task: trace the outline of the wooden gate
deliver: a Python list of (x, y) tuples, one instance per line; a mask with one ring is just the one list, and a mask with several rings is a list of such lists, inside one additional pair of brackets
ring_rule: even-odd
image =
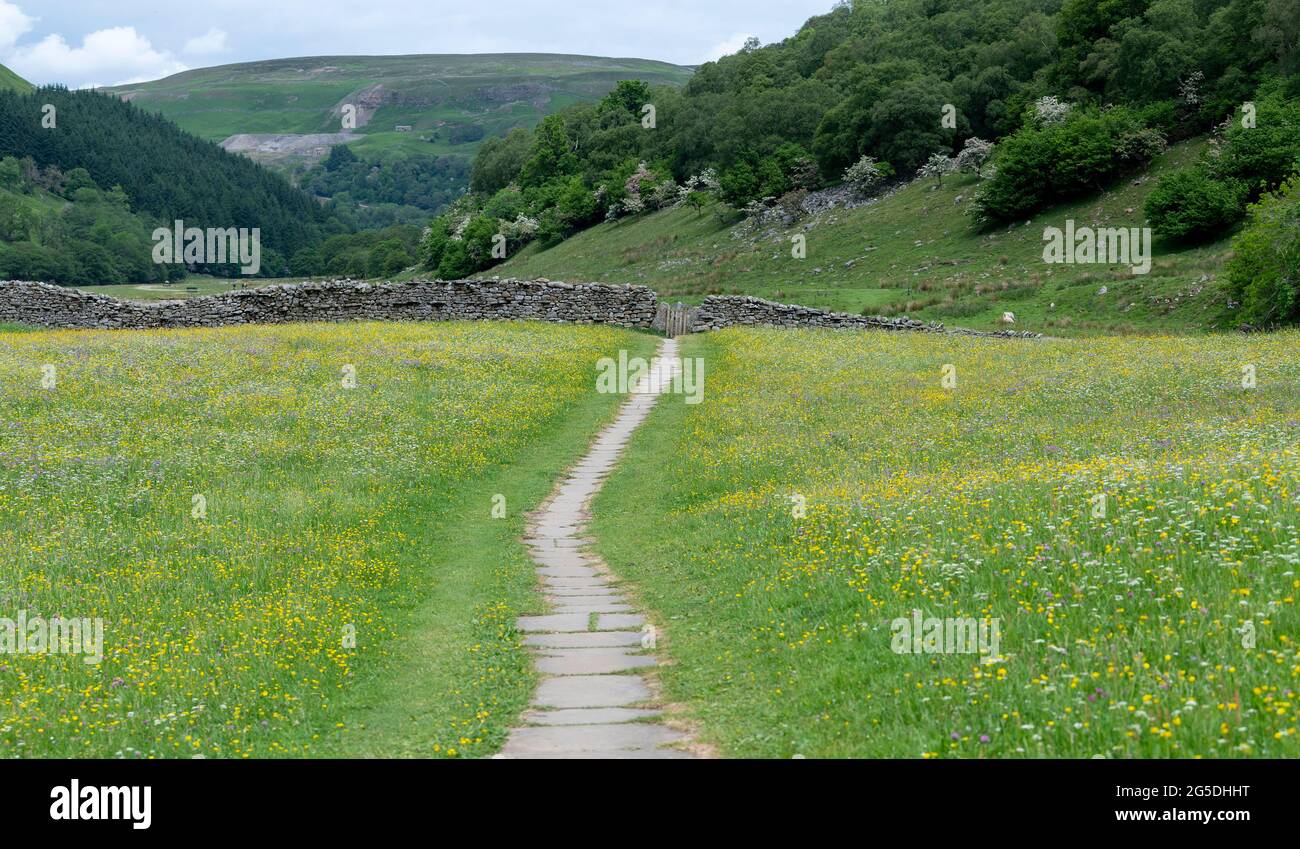
[(673, 304), (665, 302), (659, 302), (657, 312), (653, 327), (665, 333), (670, 338), (690, 333), (696, 317), (697, 308), (690, 307), (680, 302)]

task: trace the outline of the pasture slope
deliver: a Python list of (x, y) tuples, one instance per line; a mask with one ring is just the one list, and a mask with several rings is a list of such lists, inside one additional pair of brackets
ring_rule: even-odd
[(33, 87), (30, 83), (20, 77), (7, 67), (0, 65), (0, 89), (7, 89), (22, 92), (30, 91)]
[[(1142, 204), (1158, 176), (1198, 157), (1203, 141), (1176, 144), (1146, 171), (1092, 197), (1048, 209), (1010, 227), (984, 232), (973, 227), (966, 213), (977, 179), (966, 174), (910, 183), (863, 207), (831, 209), (784, 227), (753, 228), (722, 207), (672, 209), (592, 227), (544, 251), (532, 244), (490, 273), (506, 276), (541, 277), (577, 282), (639, 283), (656, 289), (662, 297), (696, 303), (708, 294), (742, 294), (846, 312), (909, 317), (980, 329), (998, 328), (1003, 311), (1015, 312), (1018, 328), (1058, 336), (1202, 331), (1223, 314), (1228, 300), (1218, 280), (1229, 248), (1229, 238), (1193, 249), (1155, 242), (1151, 272), (1136, 276), (1123, 266), (1046, 265), (1043, 261), (1043, 229), (1073, 219), (1078, 226), (1143, 227)], [(806, 259), (793, 258), (791, 236), (806, 237)]]

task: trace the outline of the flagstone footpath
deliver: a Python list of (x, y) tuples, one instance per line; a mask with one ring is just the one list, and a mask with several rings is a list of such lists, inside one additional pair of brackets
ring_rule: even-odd
[(673, 759), (694, 757), (693, 753), (667, 745), (686, 741), (687, 733), (666, 726), (645, 672), (659, 664), (653, 652), (654, 630), (621, 592), (618, 581), (596, 554), (587, 550), (587, 507), (622, 453), (632, 433), (642, 423), (680, 369), (676, 339), (662, 341), (651, 373), (642, 378), (612, 424), (602, 432), (583, 459), (567, 473), (547, 503), (533, 516), (525, 542), (535, 563), (551, 613), (520, 617), (516, 624), (535, 653), (534, 663), (541, 677), (531, 706), (496, 757), (501, 759), (564, 758), (568, 759), (601, 758)]

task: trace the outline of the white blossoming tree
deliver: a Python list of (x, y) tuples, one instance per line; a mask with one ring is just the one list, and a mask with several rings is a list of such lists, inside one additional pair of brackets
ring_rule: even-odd
[(1058, 125), (1065, 122), (1072, 108), (1070, 104), (1048, 94), (1034, 102), (1034, 117), (1039, 126), (1046, 127)]
[(975, 137), (968, 139), (957, 157), (957, 167), (961, 172), (982, 175), (985, 164), (989, 161), (994, 148), (994, 144)]
[(956, 172), (958, 166), (957, 160), (943, 153), (933, 153), (918, 173), (923, 177), (934, 177), (941, 186), (943, 176)]
[(842, 178), (845, 183), (852, 186), (861, 193), (867, 194), (884, 180), (888, 174), (887, 170), (870, 155), (864, 155), (844, 172)]

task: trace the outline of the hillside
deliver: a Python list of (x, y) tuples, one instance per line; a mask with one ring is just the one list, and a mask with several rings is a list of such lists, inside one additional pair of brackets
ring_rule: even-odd
[(21, 92), (27, 92), (33, 89), (32, 84), (28, 82), (3, 65), (0, 65), (0, 90), (9, 90)]
[(52, 168), (26, 173), (31, 162), (0, 157), (0, 279), (37, 279), (67, 284), (122, 283), (129, 280), (159, 283), (180, 277), (184, 272), (178, 267), (152, 263), (150, 233), (157, 224), (146, 215), (131, 212), (126, 194), (101, 189), (83, 172), (66, 175)]
[[(1077, 225), (1144, 226), (1142, 204), (1158, 176), (1197, 157), (1204, 142), (1193, 141), (1175, 145), (1146, 171), (1101, 194), (1041, 212), (1030, 221), (982, 234), (972, 227), (965, 210), (976, 178), (960, 176), (914, 182), (865, 207), (832, 210), (801, 220), (790, 228), (771, 228), (757, 233), (719, 205), (698, 212), (685, 207), (594, 226), (543, 252), (534, 243), (491, 272), (498, 275), (650, 285), (664, 295), (694, 303), (711, 293), (739, 293), (856, 313), (901, 314), (975, 328), (994, 328), (1005, 309), (1015, 312), (1018, 328), (1058, 335), (1204, 329), (1225, 303), (1216, 281), (1229, 240), (1183, 251), (1155, 243), (1151, 273), (1134, 276), (1123, 266), (1045, 265), (1042, 259), (1043, 229), (1073, 219)], [(791, 235), (806, 235), (807, 259), (791, 257)]]
[(476, 55), (356, 56), (305, 57), (229, 65), (189, 71), (156, 81), (107, 89), (147, 110), (160, 112), (190, 132), (271, 163), (290, 164), (315, 161), (342, 139), (341, 110), (346, 103), (358, 106), (357, 125), (351, 145), (359, 156), (473, 154), (483, 138), (503, 134), (513, 127), (530, 127), (547, 114), (565, 106), (602, 97), (619, 79), (636, 78), (659, 84), (682, 84), (690, 77), (691, 69), (656, 61), (547, 54), (484, 54)]
[[(1260, 219), (1250, 205), (1283, 186), (1300, 157), (1300, 49), (1292, 49), (1293, 14), (1267, 0), (1220, 0), (1172, 6), (1147, 0), (1101, 4), (1088, 0), (891, 0), (887, 3), (839, 3), (780, 42), (749, 41), (737, 52), (700, 66), (681, 91), (664, 91), (627, 80), (601, 101), (564, 109), (503, 145), (480, 147), (471, 176), (472, 191), (432, 222), (420, 253), (425, 268), (445, 277), (487, 273), (502, 260), (492, 241), (505, 237), (508, 261), (500, 273), (650, 283), (669, 296), (741, 291), (856, 312), (884, 312), (989, 327), (1013, 311), (1021, 325), (1060, 334), (1300, 324), (1300, 298), (1290, 285), (1296, 263), (1272, 248), (1300, 229), (1300, 187), (1287, 187)], [(1144, 228), (1156, 256), (1135, 275), (1096, 263), (1086, 242), (1081, 266), (1043, 262), (1044, 233), (1072, 239), (1070, 222)], [(1222, 239), (1245, 226), (1253, 252), (1230, 254)], [(656, 103), (655, 132), (642, 131), (640, 104)], [(791, 255), (793, 235), (808, 237), (806, 258)], [(744, 216), (764, 223), (732, 228)], [(918, 173), (926, 180), (899, 188)]]
[[(156, 225), (181, 219), (190, 227), (238, 227), (260, 229), (263, 274), (287, 273), (289, 257), (320, 242), (327, 232), (339, 233), (347, 229), (324, 209), (282, 177), (180, 130), (169, 121), (99, 92), (44, 87), (27, 94), (0, 90), (0, 163), (5, 164), (4, 183), (30, 194), (32, 184), (79, 204), (78, 189), (102, 190), (108, 204)], [(150, 282), (158, 278), (157, 268), (135, 239), (131, 245), (108, 245), (105, 250), (137, 270), (96, 280), (101, 275), (50, 271), (44, 261), (25, 264), (23, 278), (66, 282)], [(49, 248), (53, 236), (32, 220), (7, 221), (3, 241)], [(57, 107), (58, 133), (41, 128), (40, 117), (46, 103)], [(81, 253), (82, 243), (67, 238), (61, 259)], [(205, 270), (225, 274), (231, 268), (214, 266)], [(98, 257), (91, 265), (104, 266)]]

